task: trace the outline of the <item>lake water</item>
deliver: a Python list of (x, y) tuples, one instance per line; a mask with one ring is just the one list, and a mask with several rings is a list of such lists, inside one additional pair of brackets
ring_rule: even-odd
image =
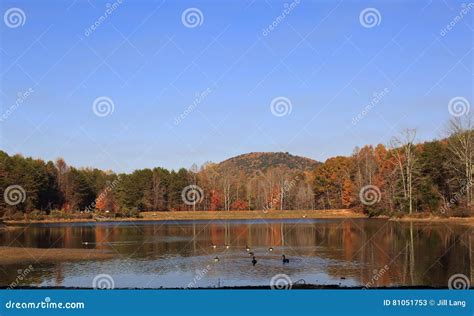
[[(95, 275), (108, 274), (113, 278), (116, 288), (151, 288), (216, 287), (261, 285), (268, 286), (275, 275), (284, 274), (290, 278), (292, 283), (303, 284), (382, 287), (391, 286), (424, 286), (447, 287), (449, 276), (460, 273), (472, 278), (473, 271), (472, 234), (468, 226), (426, 223), (406, 223), (377, 219), (339, 219), (307, 220), (303, 220), (146, 222), (37, 225), (23, 229), (0, 232), (0, 245), (7, 246), (49, 248), (82, 248), (106, 250), (115, 254), (113, 259), (97, 261), (66, 262), (42, 264), (32, 262), (34, 270), (23, 279), (22, 285), (43, 287), (56, 286), (91, 288)], [(28, 264), (19, 263), (0, 267), (0, 285), (8, 286)], [(245, 247), (250, 246), (258, 261), (254, 267)], [(291, 262), (284, 265), (281, 259), (283, 253)]]

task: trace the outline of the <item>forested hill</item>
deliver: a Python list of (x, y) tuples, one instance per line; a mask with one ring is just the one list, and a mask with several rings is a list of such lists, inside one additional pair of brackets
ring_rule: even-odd
[(275, 168), (292, 170), (297, 171), (313, 171), (320, 163), (317, 161), (311, 159), (282, 152), (255, 152), (241, 155), (226, 160), (218, 164), (217, 166), (220, 171), (224, 171), (232, 173), (236, 173), (242, 171), (247, 175), (253, 175), (258, 172), (262, 172), (264, 173), (269, 169)]
[(395, 216), (425, 212), (445, 216), (457, 215), (462, 216), (470, 215), (474, 205), (474, 121), (469, 118), (449, 120), (447, 138), (421, 143), (416, 142), (416, 130), (406, 130), (391, 140), (389, 146), (381, 144), (356, 148), (351, 156), (330, 158), (323, 163), (285, 153), (252, 153), (234, 157), (217, 164), (209, 163), (201, 167), (194, 166), (189, 170), (183, 168), (177, 171), (157, 167), (138, 170), (128, 174), (117, 174), (97, 169), (71, 167), (61, 158), (54, 162), (8, 155), (0, 150), (0, 193), (4, 198), (0, 200), (0, 217), (11, 218), (21, 218), (32, 213), (33, 217), (58, 211), (60, 215), (89, 211), (110, 213), (125, 217), (145, 211), (218, 210), (277, 210), (335, 209), (348, 208), (360, 210), (371, 215), (385, 214)]

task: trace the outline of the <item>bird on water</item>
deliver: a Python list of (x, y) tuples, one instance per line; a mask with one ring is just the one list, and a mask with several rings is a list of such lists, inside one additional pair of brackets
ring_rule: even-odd
[(254, 255), (252, 261), (253, 266), (255, 266), (257, 263), (256, 257)]
[(289, 259), (287, 259), (285, 255), (282, 255), (282, 260), (283, 264), (289, 264)]

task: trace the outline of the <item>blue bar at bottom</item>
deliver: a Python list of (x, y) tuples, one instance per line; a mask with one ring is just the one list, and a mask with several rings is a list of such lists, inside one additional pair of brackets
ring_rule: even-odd
[(432, 316), (439, 315), (474, 315), (473, 303), (474, 295), (473, 290), (306, 290), (272, 291), (268, 290), (0, 290), (0, 315), (161, 315), (325, 315), (428, 315)]

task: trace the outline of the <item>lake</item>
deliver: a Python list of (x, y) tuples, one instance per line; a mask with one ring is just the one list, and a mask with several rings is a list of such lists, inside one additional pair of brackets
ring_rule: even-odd
[[(95, 275), (107, 274), (113, 277), (115, 288), (162, 288), (257, 286), (268, 286), (275, 275), (286, 274), (293, 284), (304, 284), (380, 287), (421, 286), (446, 287), (451, 275), (462, 273), (472, 278), (473, 261), (472, 246), (472, 233), (469, 226), (449, 225), (442, 223), (418, 223), (396, 222), (383, 219), (324, 219), (318, 220), (303, 219), (299, 220), (264, 220), (152, 222), (46, 224), (31, 226), (24, 229), (0, 231), (0, 245), (5, 246), (49, 248), (83, 248), (109, 251), (115, 255), (113, 259), (97, 261), (64, 262), (43, 264), (31, 263), (34, 268), (20, 283), (25, 286), (46, 287), (55, 286), (91, 288)], [(0, 285), (7, 286), (29, 265), (25, 263), (3, 265), (0, 270)], [(245, 249), (248, 245), (258, 261), (253, 267), (251, 257)], [(291, 262), (284, 265), (281, 258), (283, 253)]]

